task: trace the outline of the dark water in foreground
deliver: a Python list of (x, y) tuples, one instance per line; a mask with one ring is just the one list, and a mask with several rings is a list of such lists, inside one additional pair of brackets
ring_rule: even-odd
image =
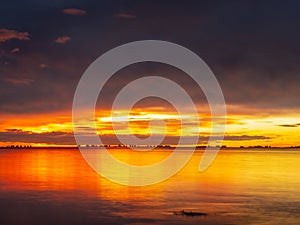
[[(293, 225), (300, 224), (300, 151), (221, 151), (217, 158), (209, 169), (201, 173), (197, 171), (202, 152), (197, 152), (185, 168), (165, 182), (145, 187), (129, 187), (115, 184), (97, 175), (84, 161), (79, 151), (71, 150), (0, 150), (0, 225), (49, 225), (56, 224), (60, 225), (129, 224), (211, 224), (217, 225), (252, 224), (279, 225), (286, 224)], [(125, 159), (138, 164), (143, 160), (150, 162), (159, 161), (170, 153), (165, 151), (156, 151), (150, 154), (142, 153), (130, 153), (126, 151), (117, 150), (113, 153), (121, 159)], [(183, 209), (204, 212), (210, 214), (205, 217), (186, 217), (173, 215), (171, 211), (178, 211)]]

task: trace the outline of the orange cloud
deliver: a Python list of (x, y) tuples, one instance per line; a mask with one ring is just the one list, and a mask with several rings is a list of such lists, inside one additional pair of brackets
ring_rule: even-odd
[(25, 40), (30, 40), (29, 35), (29, 33), (27, 32), (19, 32), (15, 30), (1, 29), (0, 30), (0, 42), (4, 42), (8, 41), (12, 39)]
[(77, 16), (81, 16), (86, 14), (86, 11), (84, 10), (73, 8), (66, 8), (68, 9), (64, 9), (63, 12), (65, 14)]
[(43, 63), (38, 66), (43, 69), (49, 67), (45, 64)]
[(34, 82), (34, 80), (26, 78), (6, 78), (5, 81), (9, 83), (11, 83), (15, 85), (27, 85), (33, 82)]
[(20, 48), (15, 48), (11, 50), (11, 53), (16, 53), (20, 51)]
[(59, 37), (54, 41), (59, 44), (64, 44), (72, 39), (70, 38), (72, 37), (66, 36), (61, 36)]
[(119, 14), (114, 14), (114, 17), (124, 19), (135, 19), (136, 17), (136, 15), (128, 13), (117, 13)]

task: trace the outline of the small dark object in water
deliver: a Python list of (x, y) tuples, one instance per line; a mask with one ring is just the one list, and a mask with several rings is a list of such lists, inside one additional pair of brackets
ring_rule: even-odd
[(186, 211), (183, 210), (179, 211), (174, 211), (173, 214), (177, 216), (179, 215), (184, 216), (207, 216), (208, 214), (200, 212)]

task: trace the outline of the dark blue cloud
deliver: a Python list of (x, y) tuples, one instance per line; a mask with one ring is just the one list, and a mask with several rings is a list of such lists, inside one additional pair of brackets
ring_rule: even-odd
[[(299, 1), (156, 1), (152, 0), (138, 1), (94, 1), (90, 0), (62, 1), (15, 0), (9, 1), (5, 0), (0, 3), (0, 29), (16, 30), (20, 32), (28, 32), (31, 40), (25, 41), (15, 39), (0, 43), (0, 107), (2, 112), (39, 112), (70, 109), (76, 85), (84, 71), (93, 60), (108, 50), (121, 44), (137, 40), (150, 39), (166, 40), (180, 44), (192, 50), (205, 60), (215, 73), (223, 89), (227, 103), (251, 107), (276, 108), (300, 107), (300, 75), (300, 66), (298, 62), (300, 57), (300, 16), (299, 12), (300, 6)], [(84, 16), (72, 16), (64, 14), (63, 10), (69, 8), (77, 8), (85, 11)], [(178, 72), (175, 79), (191, 90), (194, 86), (185, 81)], [(70, 37), (70, 41), (63, 45), (59, 45), (54, 42), (59, 37)], [(119, 81), (115, 80), (114, 84), (123, 82), (124, 78), (132, 79), (135, 75), (126, 72)], [(22, 86), (10, 81), (35, 81)], [(21, 50), (13, 55), (11, 50), (17, 48)], [(195, 98), (199, 95), (199, 91), (192, 91)], [(148, 67), (144, 66), (141, 70), (146, 71)], [(47, 65), (44, 69), (39, 65)], [(161, 67), (157, 67), (155, 71), (159, 71)]]

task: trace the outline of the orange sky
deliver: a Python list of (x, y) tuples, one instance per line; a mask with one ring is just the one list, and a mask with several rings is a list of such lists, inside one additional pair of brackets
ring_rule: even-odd
[[(130, 113), (129, 122), (129, 129), (126, 125), (128, 119), (124, 110), (115, 111), (114, 124), (114, 130), (111, 126), (112, 118), (109, 111), (100, 110), (96, 114), (96, 125), (98, 134), (103, 137), (107, 138), (106, 143), (115, 144), (110, 137), (115, 134), (124, 135), (131, 133), (139, 136), (158, 135), (165, 135), (169, 137), (177, 137), (181, 135), (186, 137), (199, 135), (203, 138), (199, 140), (199, 144), (206, 144), (206, 138), (210, 133), (210, 118), (209, 114), (199, 114), (200, 122), (200, 127), (195, 123), (194, 115), (186, 114), (181, 116), (182, 121), (189, 126), (180, 125), (180, 119), (176, 111), (166, 109), (163, 107), (133, 108)], [(225, 138), (223, 142), (224, 145), (237, 147), (244, 146), (266, 145), (283, 147), (299, 145), (300, 132), (299, 119), (298, 115), (292, 112), (266, 112), (254, 113), (249, 110), (247, 115), (243, 109), (239, 114), (235, 107), (227, 106), (228, 113), (227, 117)], [(9, 140), (0, 142), (0, 146), (17, 145), (31, 145), (35, 146), (44, 145), (68, 145), (76, 142), (73, 141), (72, 118), (70, 112), (61, 112), (40, 114), (14, 115), (6, 115), (1, 117), (0, 129), (1, 133), (6, 133), (12, 137)], [(175, 139), (170, 138), (172, 145)], [(27, 138), (34, 135), (33, 140)], [(151, 130), (148, 124), (151, 122)], [(165, 123), (161, 123), (162, 118)]]

